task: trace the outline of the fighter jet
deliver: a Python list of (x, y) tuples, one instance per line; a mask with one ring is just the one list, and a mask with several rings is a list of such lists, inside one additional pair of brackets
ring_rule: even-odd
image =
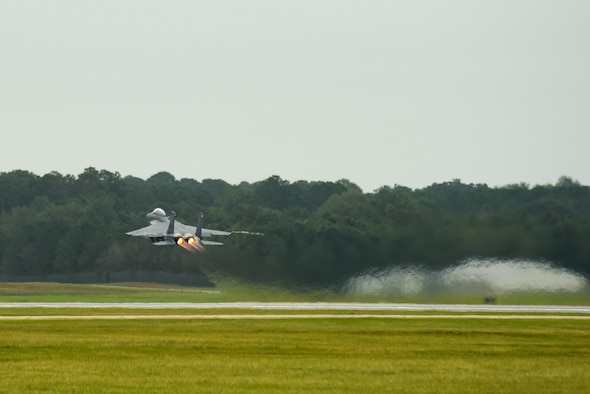
[(202, 212), (199, 216), (196, 227), (187, 225), (175, 220), (176, 214), (173, 210), (171, 216), (167, 216), (164, 210), (159, 207), (146, 215), (151, 225), (132, 231), (125, 233), (130, 236), (140, 236), (148, 239), (155, 245), (159, 246), (166, 245), (177, 245), (189, 251), (204, 251), (204, 245), (223, 245), (223, 243), (214, 241), (203, 240), (205, 237), (218, 236), (226, 236), (231, 235), (231, 232), (202, 228), (204, 216)]

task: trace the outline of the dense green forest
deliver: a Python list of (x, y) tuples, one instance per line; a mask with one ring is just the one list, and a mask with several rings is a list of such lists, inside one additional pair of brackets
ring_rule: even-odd
[[(414, 190), (403, 186), (383, 187), (371, 193), (363, 193), (358, 186), (347, 180), (332, 182), (287, 181), (275, 175), (256, 183), (229, 184), (222, 180), (175, 179), (171, 173), (161, 172), (146, 180), (88, 167), (83, 173), (76, 176), (53, 172), (41, 176), (25, 171), (0, 172), (0, 275), (43, 275), (64, 273), (109, 272), (140, 270), (190, 274), (213, 270), (245, 279), (270, 283), (330, 284), (366, 270), (396, 265), (417, 264), (430, 269), (448, 267), (470, 257), (522, 258), (542, 260), (586, 274), (590, 273), (590, 188), (564, 176), (553, 185), (518, 184), (492, 188), (484, 184), (467, 184), (454, 180)], [(125, 232), (147, 225), (145, 214), (157, 207), (176, 211), (179, 221), (194, 225), (199, 211), (206, 212), (207, 228), (263, 232), (264, 236), (236, 234), (224, 239), (224, 247), (210, 247), (203, 254), (191, 254), (178, 247), (157, 247), (140, 238), (126, 236)]]

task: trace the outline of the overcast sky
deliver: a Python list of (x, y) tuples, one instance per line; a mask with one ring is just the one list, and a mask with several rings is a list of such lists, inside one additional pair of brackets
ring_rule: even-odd
[(347, 178), (367, 192), (395, 183), (416, 189), (457, 178), (466, 183), (486, 183), (493, 187), (522, 182), (533, 184), (555, 183), (562, 174), (590, 185), (590, 1), (505, 0), (425, 1), (273, 0), (168, 0), (36, 1), (0, 0), (0, 173), (22, 168), (40, 175), (53, 171), (78, 176), (87, 166), (145, 178), (164, 170), (179, 178), (219, 178), (233, 184), (259, 181), (276, 174), (287, 180), (330, 181)]

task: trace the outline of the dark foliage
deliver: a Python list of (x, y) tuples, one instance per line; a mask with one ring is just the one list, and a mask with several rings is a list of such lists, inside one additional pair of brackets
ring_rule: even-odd
[[(89, 168), (76, 177), (53, 172), (42, 176), (23, 171), (0, 173), (0, 275), (47, 275), (128, 271), (163, 271), (171, 273), (198, 274), (205, 269), (265, 282), (291, 282), (325, 285), (366, 269), (398, 264), (417, 263), (425, 267), (442, 268), (472, 256), (541, 259), (584, 273), (590, 272), (590, 188), (563, 176), (553, 185), (530, 187), (524, 184), (493, 188), (480, 184), (464, 184), (457, 180), (414, 190), (401, 186), (383, 187), (372, 193), (364, 193), (349, 180), (330, 182), (285, 181), (277, 175), (253, 184), (231, 185), (222, 180), (177, 179), (171, 174), (162, 171), (146, 180)], [(125, 232), (146, 225), (145, 214), (156, 207), (177, 211), (179, 221), (194, 223), (199, 211), (207, 212), (207, 227), (231, 230), (247, 230), (266, 233), (264, 237), (235, 234), (225, 240), (225, 247), (209, 247), (206, 253), (194, 255), (177, 248), (155, 247), (140, 239), (124, 236)]]

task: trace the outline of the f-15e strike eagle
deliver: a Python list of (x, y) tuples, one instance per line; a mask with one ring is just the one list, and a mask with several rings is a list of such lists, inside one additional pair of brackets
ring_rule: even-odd
[(223, 245), (223, 243), (214, 241), (203, 240), (205, 237), (218, 236), (228, 236), (232, 234), (231, 232), (202, 228), (204, 216), (202, 212), (199, 216), (196, 227), (187, 225), (175, 220), (176, 215), (173, 210), (171, 216), (167, 216), (164, 210), (158, 207), (146, 215), (151, 225), (126, 233), (131, 236), (140, 236), (148, 239), (155, 245), (159, 246), (166, 245), (178, 245), (189, 251), (204, 251), (204, 245)]

